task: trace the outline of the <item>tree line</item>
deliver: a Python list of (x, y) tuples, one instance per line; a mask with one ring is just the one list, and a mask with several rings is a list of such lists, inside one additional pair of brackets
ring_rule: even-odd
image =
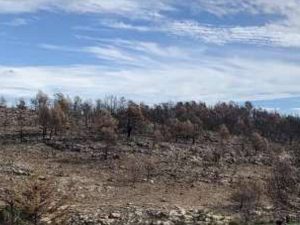
[[(43, 139), (50, 139), (57, 136), (87, 137), (105, 140), (108, 142), (115, 142), (119, 134), (130, 138), (136, 135), (152, 136), (157, 141), (161, 140), (178, 142), (183, 140), (195, 143), (202, 134), (206, 131), (213, 131), (220, 132), (221, 135), (243, 135), (247, 137), (251, 137), (259, 135), (275, 142), (290, 143), (299, 139), (300, 133), (300, 118), (295, 116), (287, 115), (283, 115), (276, 112), (269, 112), (265, 110), (254, 108), (251, 102), (245, 102), (243, 105), (232, 102), (226, 103), (219, 103), (213, 106), (209, 106), (202, 102), (179, 102), (175, 103), (171, 102), (152, 105), (130, 101), (122, 97), (108, 96), (103, 99), (99, 99), (95, 101), (89, 100), (84, 100), (78, 96), (73, 99), (61, 93), (57, 93), (51, 98), (46, 94), (40, 91), (28, 103), (23, 99), (19, 99), (15, 107), (18, 112), (17, 118), (21, 141), (24, 134), (24, 127), (27, 119), (24, 112), (30, 110), (35, 116), (37, 125), (39, 126)], [(2, 96), (0, 99), (0, 108), (6, 108), (6, 101)], [(4, 127), (6, 121), (1, 121)]]

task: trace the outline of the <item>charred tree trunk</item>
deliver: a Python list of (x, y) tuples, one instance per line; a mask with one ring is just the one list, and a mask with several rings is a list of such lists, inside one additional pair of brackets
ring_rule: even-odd
[(127, 138), (129, 139), (131, 137), (132, 131), (133, 128), (130, 120), (128, 120), (126, 129), (127, 131)]

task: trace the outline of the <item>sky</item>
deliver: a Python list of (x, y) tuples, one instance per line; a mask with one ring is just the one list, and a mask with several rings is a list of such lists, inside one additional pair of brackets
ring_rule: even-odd
[(285, 113), (297, 114), (300, 110), (300, 0), (294, 0), (127, 0), (0, 0), (0, 94), (8, 99), (33, 96), (39, 89), (51, 95), (56, 92), (62, 92), (72, 96), (79, 95), (90, 99), (100, 98), (111, 94), (151, 104), (169, 101), (203, 101), (212, 104), (222, 101), (252, 101), (256, 106)]

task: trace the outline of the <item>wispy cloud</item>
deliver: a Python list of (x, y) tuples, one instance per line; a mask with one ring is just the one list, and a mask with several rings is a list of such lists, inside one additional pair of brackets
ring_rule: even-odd
[(130, 50), (134, 50), (134, 51), (149, 55), (153, 55), (161, 57), (174, 58), (180, 58), (182, 59), (188, 57), (189, 53), (191, 49), (184, 49), (173, 45), (162, 45), (158, 43), (154, 42), (138, 41), (134, 40), (114, 39), (94, 39), (103, 42), (110, 45), (114, 45), (120, 48)]
[(90, 47), (86, 47), (82, 49), (85, 52), (94, 54), (97, 57), (101, 59), (105, 59), (114, 61), (119, 60), (127, 62), (133, 62), (136, 60), (128, 54), (124, 52), (117, 48), (113, 47), (104, 47), (96, 46), (92, 46)]
[[(154, 68), (115, 68), (102, 66), (87, 66), (87, 65), (52, 67), (0, 67), (1, 87), (0, 95), (7, 92), (7, 87), (25, 87), (32, 90), (28, 95), (33, 93), (39, 89), (43, 89), (48, 92), (61, 91), (68, 93), (74, 93), (81, 94), (86, 97), (95, 97), (110, 94), (123, 95), (127, 97), (150, 102), (155, 102), (171, 100), (204, 100), (211, 103), (223, 100), (249, 100), (270, 99), (287, 97), (300, 96), (299, 86), (300, 82), (299, 76), (300, 72), (300, 66), (296, 64), (281, 61), (271, 60), (267, 62), (263, 62), (251, 59), (229, 58), (225, 59), (214, 57), (212, 58), (198, 59), (198, 64), (188, 63), (172, 63)], [(21, 95), (25, 93), (16, 91), (13, 93)]]
[(127, 23), (126, 23), (122, 21), (107, 20), (105, 21), (101, 21), (100, 23), (102, 26), (117, 29), (122, 29), (136, 31), (142, 32), (146, 32), (161, 31), (161, 29), (157, 27), (157, 28), (152, 27), (154, 26), (142, 26), (134, 25)]
[(234, 43), (234, 42), (250, 44), (261, 45), (277, 46), (282, 47), (300, 47), (300, 33), (292, 32), (287, 33), (270, 25), (264, 26), (248, 26), (244, 27), (240, 26), (213, 26), (203, 25), (199, 23), (192, 21), (182, 21), (168, 24), (166, 30), (176, 35), (185, 36), (189, 36), (193, 38), (199, 39), (205, 42), (210, 43), (219, 44)]
[(27, 25), (29, 22), (29, 20), (22, 18), (15, 18), (9, 21), (3, 22), (0, 23), (0, 25), (10, 26), (13, 26), (14, 27)]
[[(75, 13), (93, 13), (120, 16), (118, 20), (109, 20), (113, 17), (104, 17), (104, 22), (102, 21), (102, 26), (106, 26), (111, 28), (143, 32), (163, 32), (175, 35), (186, 36), (192, 37), (207, 42), (219, 44), (223, 44), (235, 42), (251, 44), (268, 45), (283, 47), (300, 47), (300, 2), (297, 0), (273, 1), (267, 0), (255, 0), (251, 1), (245, 0), (197, 0), (184, 2), (177, 0), (172, 1), (168, 0), (149, 1), (143, 0), (111, 0), (107, 1), (91, 0), (24, 0), (20, 1), (8, 0), (0, 0), (0, 13), (16, 13), (35, 12), (41, 10), (46, 10), (51, 11), (56, 10)], [(213, 24), (205, 25), (196, 19), (192, 20), (179, 19), (173, 16), (169, 12), (180, 12), (184, 9), (187, 9), (195, 15), (200, 14), (204, 11), (215, 15), (219, 17), (241, 13), (254, 16), (274, 16), (263, 24), (250, 26), (243, 26), (235, 24), (225, 26)], [(137, 20), (146, 20), (152, 23), (148, 25), (140, 25), (123, 22), (123, 18), (128, 18), (132, 21)], [(22, 23), (22, 21), (15, 21), (15, 24)]]
[(196, 36), (205, 35), (207, 36), (206, 41), (211, 36), (214, 40), (214, 36), (220, 41), (224, 35), (226, 42), (234, 41), (245, 42), (249, 42), (253, 44), (263, 44), (267, 43), (271, 45), (286, 47), (300, 47), (300, 2), (297, 0), (275, 1), (263, 0), (255, 0), (251, 1), (245, 0), (230, 1), (224, 0), (210, 0), (206, 1), (200, 0), (193, 1), (192, 7), (199, 11), (206, 11), (221, 17), (229, 15), (235, 15), (239, 13), (251, 15), (254, 17), (261, 16), (273, 16), (273, 18), (267, 21), (263, 25), (257, 26), (237, 26), (233, 25), (229, 27), (214, 27), (212, 28), (191, 22), (175, 23), (175, 27), (182, 31), (187, 31), (190, 27), (191, 31), (190, 34)]
[(107, 39), (95, 38), (87, 36), (82, 36), (79, 38), (83, 38), (97, 42), (93, 45), (89, 46), (78, 47), (60, 46), (48, 44), (39, 44), (38, 47), (49, 50), (72, 52), (90, 54), (94, 56), (99, 59), (106, 60), (110, 61), (116, 64), (125, 64), (131, 66), (147, 68), (155, 67), (160, 66), (163, 62), (168, 61), (174, 62), (175, 61), (184, 61), (193, 60), (193, 54), (201, 52), (199, 50), (191, 52), (191, 49), (186, 49), (175, 46), (164, 46), (154, 42), (148, 42), (132, 40), (116, 39)]
[(59, 10), (68, 12), (83, 13), (102, 13), (120, 15), (128, 17), (137, 18), (158, 18), (162, 16), (160, 13), (162, 11), (171, 10), (171, 7), (164, 2), (166, 1), (158, 1), (136, 0), (111, 0), (107, 1), (91, 0), (24, 0), (20, 1), (12, 0), (0, 0), (0, 13), (30, 13), (42, 10), (47, 11)]

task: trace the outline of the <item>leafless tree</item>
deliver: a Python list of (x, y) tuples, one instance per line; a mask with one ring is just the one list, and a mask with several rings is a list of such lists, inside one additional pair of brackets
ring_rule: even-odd
[(44, 141), (47, 135), (48, 130), (50, 126), (51, 114), (50, 109), (48, 105), (41, 105), (39, 108), (38, 112), (38, 116), (39, 126), (40, 124), (42, 131), (42, 135)]
[(7, 106), (7, 102), (5, 98), (2, 96), (0, 98), (0, 108), (5, 108)]
[(250, 181), (240, 180), (236, 185), (236, 189), (234, 193), (232, 194), (231, 199), (233, 203), (237, 206), (238, 211), (241, 215), (245, 223), (247, 224), (250, 222), (253, 211), (260, 205), (260, 201), (262, 189), (259, 183), (258, 183), (254, 181)]
[(273, 165), (270, 179), (268, 181), (268, 194), (272, 200), (273, 203), (277, 210), (284, 209), (290, 207), (299, 207), (300, 205), (297, 201), (297, 193), (299, 193), (298, 179), (298, 173), (296, 168), (287, 160), (281, 160), (275, 157), (275, 161)]
[(19, 132), (20, 142), (23, 142), (24, 134), (24, 129), (26, 121), (25, 113), (27, 108), (25, 100), (22, 98), (21, 97), (18, 101), (17, 106), (17, 121)]

